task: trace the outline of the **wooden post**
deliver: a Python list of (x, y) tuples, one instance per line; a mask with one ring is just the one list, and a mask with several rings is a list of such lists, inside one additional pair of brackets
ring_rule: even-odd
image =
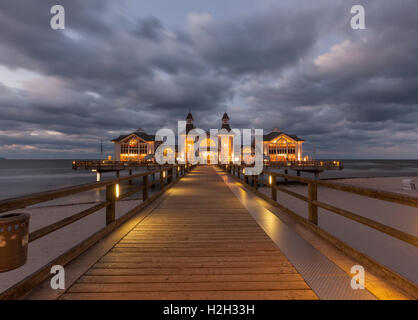
[(317, 183), (311, 181), (308, 185), (308, 197), (309, 217), (309, 221), (317, 226), (318, 222), (318, 207), (312, 203), (317, 200)]
[(254, 188), (257, 190), (258, 189), (258, 185), (259, 177), (260, 176), (256, 175), (254, 177)]
[(142, 192), (143, 196), (143, 200), (144, 202), (147, 198), (148, 200), (148, 177), (146, 174), (144, 177), (143, 175), (142, 184), (143, 187)]
[[(129, 176), (133, 175), (132, 174), (132, 169), (129, 169)], [(128, 180), (130, 181), (127, 183), (132, 184), (132, 180)]]
[(179, 168), (181, 167), (177, 166), (175, 167), (176, 169), (175, 168), (176, 172), (176, 180), (178, 180), (180, 173), (180, 169)]
[[(284, 174), (287, 175), (288, 174), (288, 170), (284, 170)], [(286, 178), (283, 180), (286, 182), (288, 182), (288, 179)]]
[(160, 171), (160, 188), (163, 189), (164, 187), (164, 181), (163, 174), (164, 170)]
[(272, 175), (271, 176), (271, 196), (272, 200), (277, 201), (277, 197), (276, 182), (276, 176)]
[(171, 184), (173, 181), (174, 172), (173, 171), (173, 167), (170, 167), (172, 168), (168, 169), (167, 173), (168, 175), (168, 179), (167, 177), (168, 184)]
[(108, 203), (106, 207), (106, 225), (108, 225), (114, 222), (115, 220), (115, 212), (116, 192), (116, 188), (115, 184), (111, 184), (111, 185), (106, 186), (106, 200)]
[(155, 173), (153, 173), (152, 176), (152, 181), (153, 183), (151, 187), (153, 189), (155, 189), (156, 185), (155, 187), (155, 181), (156, 181), (155, 177)]
[(120, 174), (119, 170), (117, 171), (116, 172), (116, 177), (119, 178)]

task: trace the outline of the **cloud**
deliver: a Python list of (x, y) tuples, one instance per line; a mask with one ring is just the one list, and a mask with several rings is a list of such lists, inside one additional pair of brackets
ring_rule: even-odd
[(49, 28), (49, 8), (57, 1), (47, 0), (39, 3), (17, 0), (0, 2), (0, 113), (0, 156), (60, 156), (83, 152), (89, 157), (97, 152), (97, 141), (104, 138), (106, 150), (111, 150), (110, 140), (119, 134), (143, 127), (151, 133), (164, 126), (175, 128), (176, 120), (183, 119), (191, 109), (198, 125), (206, 129), (219, 127), (222, 112), (229, 111), (233, 127), (263, 127), (266, 131), (276, 127), (306, 139), (307, 151), (315, 144), (322, 154), (351, 157), (364, 155), (372, 145), (375, 156), (418, 156), (410, 151), (418, 147), (416, 124), (418, 99), (416, 92), (418, 81), (418, 43), (414, 41), (418, 23), (413, 13), (418, 9), (417, 1), (407, 0), (402, 6), (388, 1), (366, 4), (366, 31), (354, 31), (349, 28), (349, 3), (341, 1), (304, 2), (304, 6), (288, 3), (225, 18), (203, 11), (187, 10), (179, 27), (169, 27), (158, 16), (142, 15), (132, 11), (123, 21), (114, 12), (116, 4), (110, 0), (62, 1), (67, 13), (67, 30), (53, 31)]

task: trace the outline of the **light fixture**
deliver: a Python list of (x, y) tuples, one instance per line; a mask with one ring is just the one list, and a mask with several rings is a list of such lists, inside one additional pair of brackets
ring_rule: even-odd
[(115, 188), (115, 192), (116, 198), (119, 198), (120, 194), (120, 188), (119, 184), (116, 184)]
[(269, 184), (272, 185), (272, 177), (270, 174), (269, 179)]

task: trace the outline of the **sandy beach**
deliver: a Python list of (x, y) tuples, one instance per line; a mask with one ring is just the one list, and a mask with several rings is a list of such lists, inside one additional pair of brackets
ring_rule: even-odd
[[(93, 214), (61, 229), (37, 240), (29, 244), (27, 264), (15, 270), (3, 273), (0, 273), (0, 293), (14, 284), (23, 279), (75, 245), (101, 229), (105, 226), (105, 209), (101, 209)], [(31, 214), (30, 227), (30, 232), (34, 231), (82, 211), (94, 205), (94, 203), (85, 203), (83, 204), (48, 206), (40, 206), (33, 208), (27, 208), (18, 210), (15, 212), (24, 212)], [(116, 218), (120, 217), (131, 209), (140, 204), (143, 200), (129, 200), (116, 202)]]
[[(323, 209), (319, 209), (318, 214), (319, 226), (339, 239), (399, 273), (413, 282), (418, 283), (418, 248), (377, 231)], [(418, 209), (411, 207), (397, 204), (321, 187), (318, 187), (318, 200), (350, 211), (413, 235), (418, 235)], [(401, 180), (407, 177), (378, 177), (374, 178), (360, 178), (331, 180), (339, 183), (394, 192), (418, 197), (418, 190), (402, 191)], [(307, 203), (279, 191), (276, 198), (281, 204), (307, 219)], [(307, 195), (307, 185), (289, 184), (285, 187), (300, 194)], [(270, 188), (262, 187), (258, 190), (270, 197)]]

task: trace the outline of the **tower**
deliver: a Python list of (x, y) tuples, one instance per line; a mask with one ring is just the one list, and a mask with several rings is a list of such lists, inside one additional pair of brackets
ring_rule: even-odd
[(231, 129), (229, 123), (229, 119), (230, 121), (228, 114), (225, 112), (222, 118), (222, 129), (226, 129), (229, 132)]
[(193, 121), (193, 117), (191, 113), (190, 111), (186, 118), (186, 133), (187, 133), (193, 129), (194, 129)]

